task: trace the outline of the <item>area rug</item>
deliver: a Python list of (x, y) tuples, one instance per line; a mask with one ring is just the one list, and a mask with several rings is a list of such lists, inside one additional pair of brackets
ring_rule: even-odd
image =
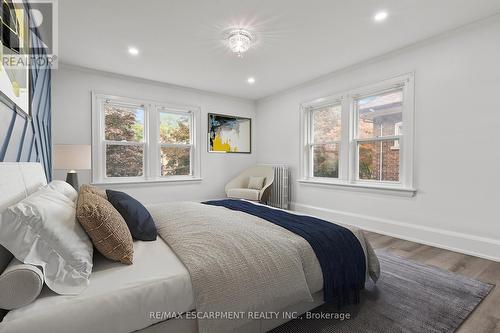
[(381, 268), (381, 276), (377, 284), (367, 283), (359, 305), (346, 307), (339, 310), (335, 306), (323, 305), (306, 314), (271, 331), (272, 333), (291, 332), (310, 333), (347, 332), (351, 333), (358, 332), (416, 332), (420, 333), (431, 332), (435, 333), (454, 332), (476, 307), (491, 291), (493, 285), (442, 270), (436, 268), (382, 252), (378, 252)]

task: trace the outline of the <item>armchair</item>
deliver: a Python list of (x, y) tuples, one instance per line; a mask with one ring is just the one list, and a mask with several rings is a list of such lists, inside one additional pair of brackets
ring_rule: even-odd
[[(225, 187), (225, 190), (227, 197), (245, 199), (262, 203), (267, 203), (270, 197), (272, 189), (272, 185), (274, 180), (274, 170), (272, 166), (262, 165), (256, 165), (245, 170), (236, 177), (231, 180)], [(248, 188), (250, 177), (265, 177), (263, 186), (260, 190)]]

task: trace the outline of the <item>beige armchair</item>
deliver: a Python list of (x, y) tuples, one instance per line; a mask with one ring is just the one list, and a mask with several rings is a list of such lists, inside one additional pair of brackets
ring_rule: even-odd
[[(257, 201), (266, 204), (270, 197), (274, 178), (274, 171), (272, 166), (260, 165), (256, 165), (245, 170), (226, 185), (225, 190), (227, 197), (231, 198), (248, 199), (246, 200)], [(265, 177), (262, 189), (259, 190), (248, 188), (250, 177)]]

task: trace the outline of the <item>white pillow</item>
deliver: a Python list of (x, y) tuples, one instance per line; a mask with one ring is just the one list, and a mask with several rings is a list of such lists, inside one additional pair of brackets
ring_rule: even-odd
[(24, 263), (41, 266), (47, 286), (56, 293), (69, 295), (81, 293), (88, 285), (92, 267), (93, 246), (87, 235), (76, 219), (76, 210), (75, 205), (69, 198), (49, 187), (42, 187), (38, 191), (16, 204), (6, 209), (2, 214), (0, 220), (0, 243), (12, 253), (16, 258)]
[(78, 192), (71, 185), (64, 181), (60, 180), (54, 180), (49, 183), (50, 184), (44, 185), (64, 195), (69, 198), (72, 202), (76, 203), (78, 196)]
[(251, 189), (261, 190), (264, 184), (265, 177), (250, 177), (249, 180), (248, 188)]
[(31, 303), (37, 298), (43, 288), (44, 280), (42, 271), (38, 267), (23, 263), (14, 258), (3, 273), (0, 276), (0, 308), (8, 310), (16, 309)]

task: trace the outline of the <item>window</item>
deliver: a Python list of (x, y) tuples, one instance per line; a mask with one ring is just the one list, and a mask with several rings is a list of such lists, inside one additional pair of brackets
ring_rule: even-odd
[(99, 94), (94, 94), (93, 117), (93, 182), (100, 183), (187, 180), (198, 180), (200, 175), (199, 158), (199, 139), (196, 134), (200, 132), (195, 128), (199, 121), (199, 109), (195, 107), (165, 105), (152, 102)]
[(358, 169), (357, 175), (357, 179), (366, 180), (373, 180), (381, 182), (399, 182), (399, 170), (400, 160), (399, 151), (390, 149), (398, 144), (402, 136), (395, 134), (396, 123), (402, 123), (402, 118), (403, 92), (401, 87), (397, 89), (368, 96), (361, 97), (354, 99), (354, 105), (356, 113), (357, 130), (354, 140), (357, 152), (356, 165)]
[(161, 162), (161, 176), (187, 175), (191, 175), (191, 159), (192, 150), (191, 115), (190, 113), (179, 113), (162, 109), (159, 113), (160, 123), (159, 139)]
[(312, 127), (311, 132), (312, 139), (309, 145), (309, 153), (312, 164), (311, 170), (312, 172), (311, 177), (339, 178), (339, 155), (341, 135), (341, 104), (334, 104), (312, 109), (310, 113)]
[(302, 164), (302, 181), (307, 182), (368, 187), (377, 187), (413, 191), (413, 74), (408, 74), (403, 76), (334, 96), (322, 98), (302, 105), (302, 117), (303, 129), (301, 154)]
[(144, 119), (145, 111), (142, 105), (133, 106), (131, 105), (123, 105), (109, 101), (104, 103), (104, 137), (105, 163), (106, 177), (142, 177), (144, 174), (144, 158), (145, 154), (144, 129)]

